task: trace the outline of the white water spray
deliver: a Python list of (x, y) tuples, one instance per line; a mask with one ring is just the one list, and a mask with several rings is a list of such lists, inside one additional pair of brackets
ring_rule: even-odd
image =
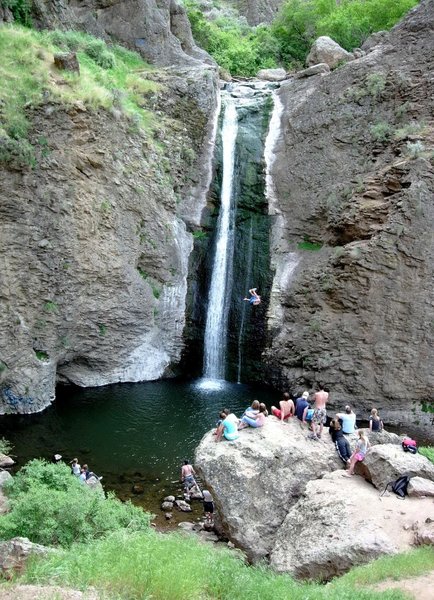
[(234, 242), (233, 180), (235, 156), (235, 147), (238, 127), (237, 120), (237, 113), (234, 101), (228, 96), (225, 103), (222, 131), (223, 157), (223, 176), (221, 194), (221, 203), (216, 232), (216, 246), (209, 294), (204, 343), (204, 378), (217, 380), (225, 378), (225, 363), (228, 322), (229, 302), (232, 274), (232, 265)]

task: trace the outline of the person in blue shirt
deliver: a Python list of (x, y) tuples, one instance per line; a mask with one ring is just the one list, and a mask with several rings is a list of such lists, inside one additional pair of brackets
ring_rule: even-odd
[(344, 434), (351, 434), (355, 433), (356, 429), (356, 414), (354, 413), (349, 405), (346, 405), (344, 413), (337, 413), (336, 416), (342, 423), (342, 430)]
[(221, 441), (222, 437), (230, 441), (236, 440), (239, 436), (238, 432), (237, 425), (233, 420), (228, 419), (226, 413), (222, 412), (221, 411), (220, 416), (221, 422), (216, 432), (216, 442)]
[(245, 297), (243, 301), (248, 301), (251, 305), (255, 306), (260, 304), (261, 302), (261, 297), (257, 294), (256, 289), (258, 288), (253, 288), (249, 290), (250, 296), (250, 298)]
[(308, 409), (310, 408), (308, 400), (309, 396), (309, 392), (308, 391), (304, 391), (301, 397), (297, 398), (296, 401), (295, 412), (295, 416), (301, 421), (305, 421), (305, 417), (304, 413), (306, 408)]

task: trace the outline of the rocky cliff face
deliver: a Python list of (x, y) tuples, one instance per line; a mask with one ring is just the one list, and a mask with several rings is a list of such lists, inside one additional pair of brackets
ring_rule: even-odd
[(36, 412), (53, 400), (56, 380), (67, 380), (82, 386), (104, 385), (112, 382), (156, 379), (170, 372), (170, 365), (179, 359), (182, 346), (189, 255), (192, 248), (191, 228), (197, 225), (203, 200), (203, 190), (208, 186), (217, 92), (214, 70), (199, 67), (149, 74), (159, 83), (144, 101), (152, 122), (148, 130), (117, 111), (92, 110), (78, 101), (68, 107), (54, 101), (47, 101), (29, 111), (30, 140), (36, 151), (35, 164), (31, 166), (17, 163), (2, 164), (0, 184), (0, 253), (1, 257), (0, 314), (0, 408), (2, 412)]
[(62, 3), (55, 0), (33, 0), (33, 18), (35, 25), (41, 28), (78, 29), (112, 42), (118, 43), (138, 52), (147, 60), (155, 64), (164, 65), (197, 65), (204, 61), (213, 64), (212, 58), (194, 44), (188, 19), (184, 8), (175, 0), (91, 0), (85, 3), (78, 0), (68, 0)]
[(283, 3), (283, 0), (229, 0), (229, 3), (236, 7), (240, 14), (247, 18), (248, 25), (255, 26), (264, 23), (271, 23), (276, 16), (280, 7)]
[(377, 46), (367, 45), (368, 53), (324, 76), (284, 82), (279, 93), (282, 106), (280, 130), (274, 149), (275, 159), (271, 169), (272, 187), (270, 211), (273, 216), (272, 253), (275, 275), (268, 320), (272, 340), (264, 357), (268, 370), (268, 378), (273, 384), (330, 387), (332, 403), (350, 402), (366, 410), (375, 404), (388, 421), (399, 420), (403, 405), (413, 421), (429, 425), (428, 415), (422, 411), (423, 404), (433, 400), (434, 381), (432, 368), (434, 321), (432, 294), (434, 248), (432, 231), (434, 183), (434, 82), (432, 75), (434, 64), (434, 2), (423, 2)]

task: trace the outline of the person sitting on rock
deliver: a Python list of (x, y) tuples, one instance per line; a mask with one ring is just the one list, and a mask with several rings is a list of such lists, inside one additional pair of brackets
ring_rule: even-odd
[(247, 408), (244, 412), (242, 416), (247, 416), (251, 418), (254, 418), (259, 412), (260, 404), (258, 400), (253, 400), (251, 406)]
[(238, 426), (239, 430), (249, 426), (252, 427), (257, 428), (261, 427), (265, 424), (265, 420), (267, 415), (267, 410), (265, 404), (261, 403), (259, 408), (259, 412), (251, 416), (247, 416), (253, 413), (247, 413), (243, 415)]
[(261, 297), (257, 294), (256, 289), (258, 288), (253, 288), (249, 290), (250, 296), (250, 298), (245, 297), (243, 301), (248, 301), (251, 305), (255, 306), (260, 304), (261, 302)]
[(290, 397), (289, 393), (285, 392), (283, 395), (283, 399), (279, 402), (280, 409), (278, 409), (274, 406), (271, 407), (271, 413), (275, 416), (280, 419), (281, 422), (293, 416), (295, 412), (295, 408), (293, 400)]
[(221, 441), (222, 437), (229, 441), (233, 441), (239, 437), (237, 429), (237, 424), (233, 420), (229, 419), (227, 414), (221, 411), (220, 416), (221, 422), (216, 432), (216, 442)]
[(74, 458), (71, 462), (71, 473), (77, 477), (79, 477), (81, 472), (81, 467), (79, 463), (77, 458)]
[(369, 427), (370, 431), (375, 432), (382, 431), (384, 427), (383, 423), (381, 419), (378, 414), (378, 412), (376, 408), (371, 409), (371, 413), (369, 421)]
[(355, 433), (356, 427), (356, 414), (354, 413), (349, 405), (346, 405), (344, 413), (337, 413), (336, 418), (340, 419), (342, 423), (342, 429), (344, 434), (351, 434)]
[(295, 416), (301, 421), (303, 421), (303, 416), (306, 408), (310, 407), (309, 406), (308, 397), (309, 399), (309, 393), (308, 391), (304, 391), (301, 397), (296, 398), (295, 411)]
[(350, 458), (349, 467), (348, 471), (346, 475), (350, 476), (354, 475), (354, 471), (356, 463), (363, 461), (368, 451), (370, 446), (368, 438), (366, 434), (362, 430), (358, 430), (358, 434), (359, 438), (357, 442), (356, 447)]
[(337, 452), (342, 461), (346, 464), (350, 464), (351, 450), (350, 445), (348, 440), (343, 433), (341, 425), (338, 419), (332, 419), (330, 423), (329, 430), (332, 440), (335, 445)]

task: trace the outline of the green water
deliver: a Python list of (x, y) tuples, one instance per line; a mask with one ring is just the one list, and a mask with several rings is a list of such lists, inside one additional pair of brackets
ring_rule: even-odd
[[(195, 448), (205, 433), (215, 425), (220, 410), (226, 406), (240, 415), (255, 397), (269, 406), (279, 401), (279, 394), (274, 390), (222, 382), (217, 388), (209, 389), (201, 380), (194, 382), (165, 380), (136, 384), (120, 384), (97, 388), (84, 389), (67, 386), (58, 387), (56, 403), (38, 415), (9, 415), (0, 417), (0, 436), (12, 442), (18, 468), (34, 457), (51, 459), (54, 453), (60, 453), (66, 462), (76, 457), (103, 478), (105, 490), (114, 490), (121, 499), (131, 498), (137, 504), (158, 514), (162, 496), (179, 492), (179, 473), (183, 458), (193, 460)], [(139, 484), (144, 492), (137, 495), (132, 493), (132, 486)]]

